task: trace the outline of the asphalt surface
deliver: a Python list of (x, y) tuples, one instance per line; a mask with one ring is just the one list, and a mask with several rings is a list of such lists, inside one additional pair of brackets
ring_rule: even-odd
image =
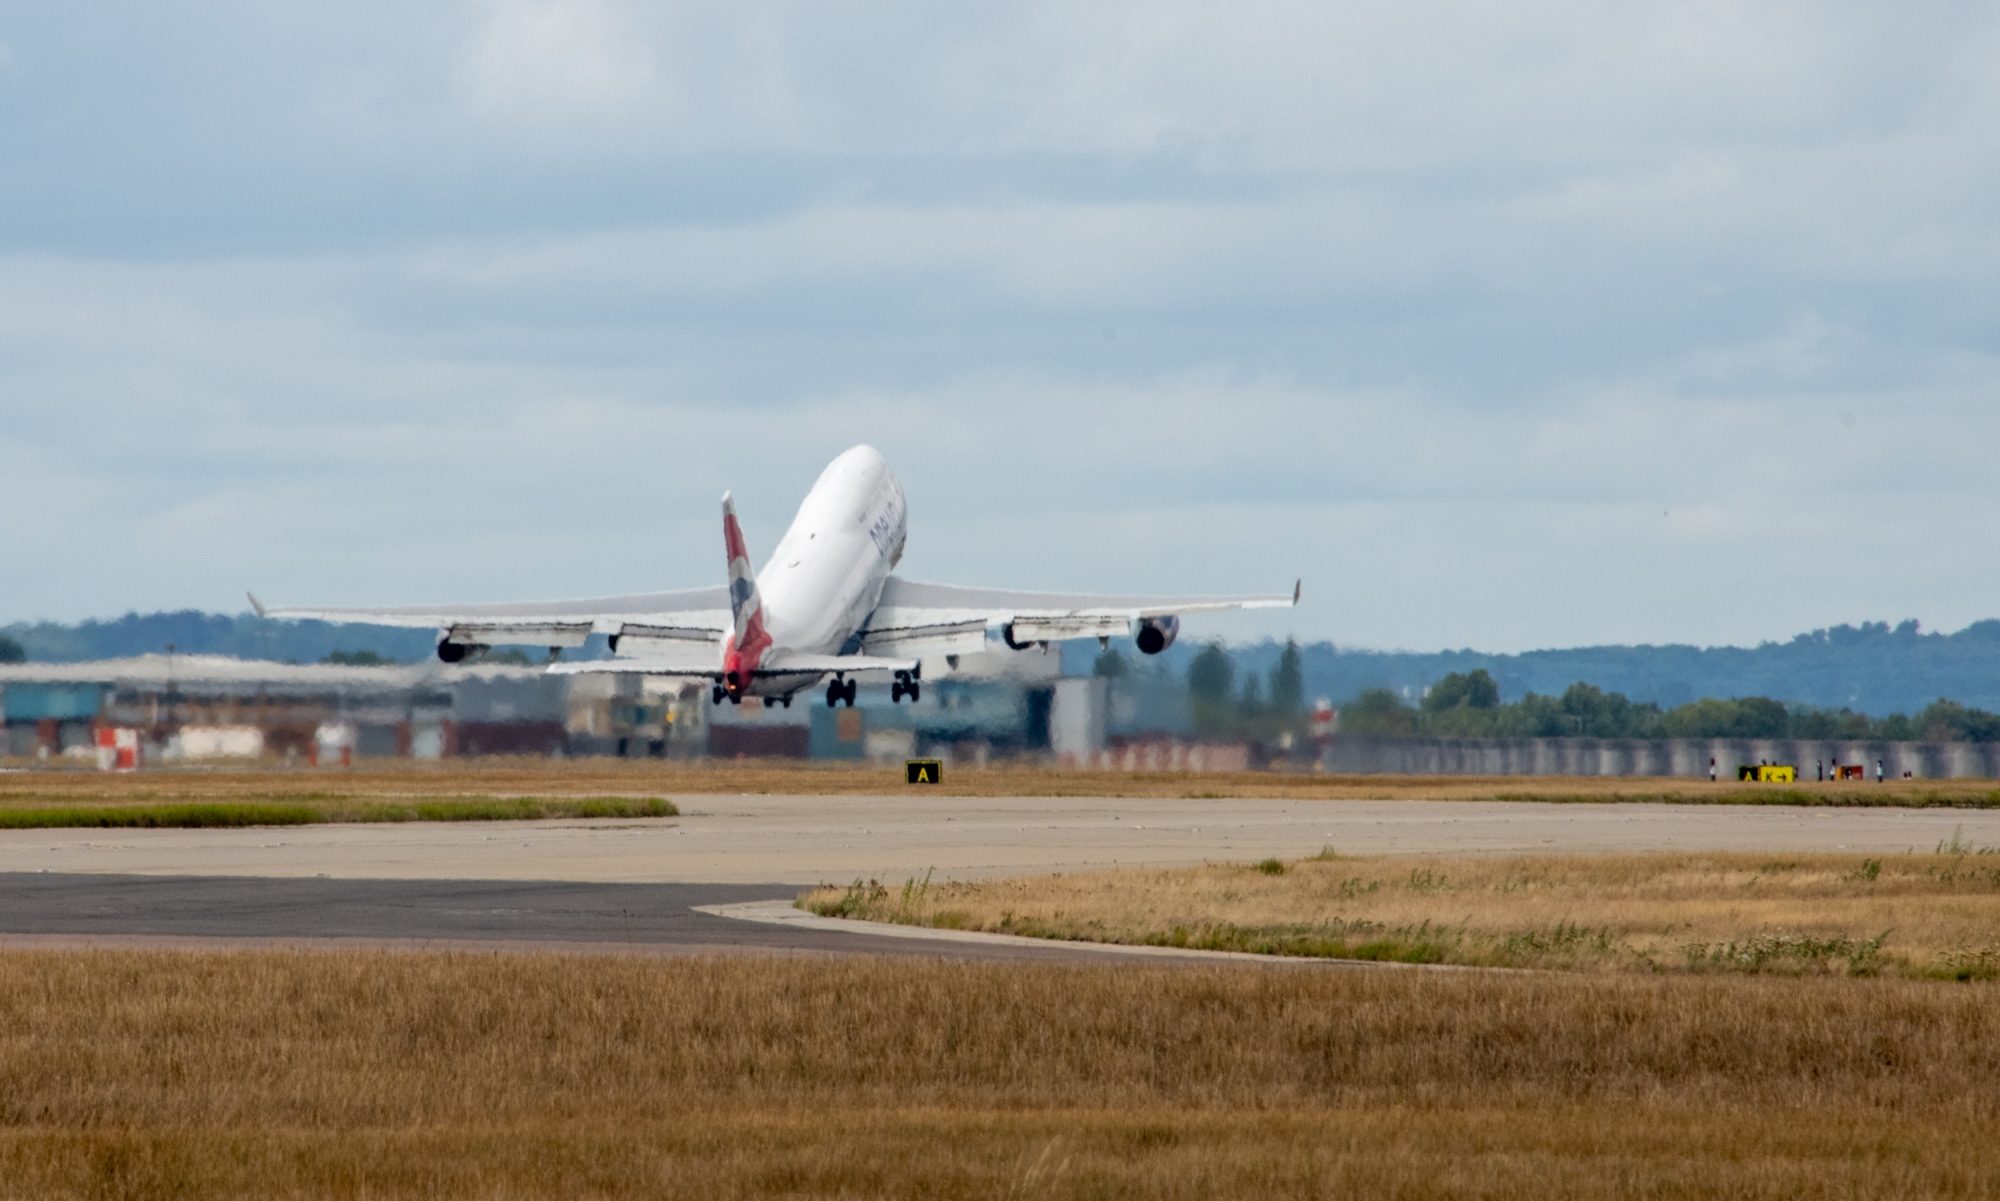
[(822, 796), (676, 796), (680, 818), (573, 821), (349, 823), (277, 828), (0, 830), (0, 872), (487, 881), (499, 880), (628, 883), (842, 884), (872, 877), (892, 884), (933, 871), (938, 879), (975, 880), (1119, 867), (1310, 857), (1326, 846), (1347, 854), (1492, 854), (1689, 850), (1902, 852), (1929, 849), (1953, 836), (1978, 845), (2000, 845), (2000, 810), (1814, 808), (1707, 805), (1171, 798)]
[(800, 955), (874, 954), (1012, 961), (1078, 961), (1096, 957), (1091, 950), (1050, 943), (1047, 947), (994, 946), (789, 928), (698, 913), (692, 907), (795, 897), (798, 889), (790, 885), (585, 883), (550, 881), (379, 880), (31, 873), (0, 873), (0, 948), (72, 947), (216, 949), (374, 947), (393, 949), (586, 952), (658, 955), (721, 954)]
[(684, 797), (679, 818), (589, 821), (357, 824), (245, 829), (29, 829), (0, 831), (0, 946), (214, 946), (339, 945), (612, 951), (648, 954), (916, 954), (998, 959), (1079, 959), (1099, 953), (1065, 946), (999, 947), (795, 928), (695, 912), (693, 907), (791, 899), (802, 886), (872, 877), (892, 884), (918, 876), (970, 880), (1101, 868), (1303, 857), (1329, 846), (1348, 854), (1494, 854), (1692, 850), (1902, 852), (1953, 840), (2000, 846), (2000, 811), (1814, 808), (1637, 804), (1072, 798), (759, 797)]

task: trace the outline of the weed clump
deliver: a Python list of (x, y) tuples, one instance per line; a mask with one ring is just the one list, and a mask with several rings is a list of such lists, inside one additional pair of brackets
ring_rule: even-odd
[(1926, 974), (1938, 978), (1967, 982), (2000, 980), (2000, 943), (1991, 943), (1978, 948), (1957, 947), (1943, 954)]
[(1815, 938), (1803, 935), (1777, 936), (1760, 935), (1743, 940), (1711, 944), (1689, 943), (1682, 950), (1692, 970), (1723, 970), (1754, 973), (1777, 972), (1789, 974), (1831, 970), (1838, 964), (1850, 975), (1874, 975), (1880, 971), (1879, 955), (1888, 935), (1887, 931), (1872, 938), (1859, 941), (1844, 937)]

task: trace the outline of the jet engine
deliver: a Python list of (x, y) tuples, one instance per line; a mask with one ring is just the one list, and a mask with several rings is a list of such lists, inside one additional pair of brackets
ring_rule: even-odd
[(458, 663), (485, 651), (488, 647), (481, 645), (455, 642), (442, 639), (437, 645), (436, 652), (439, 659), (446, 663)]
[(1179, 632), (1180, 622), (1177, 616), (1169, 615), (1142, 619), (1136, 637), (1138, 649), (1146, 655), (1156, 655), (1173, 644)]

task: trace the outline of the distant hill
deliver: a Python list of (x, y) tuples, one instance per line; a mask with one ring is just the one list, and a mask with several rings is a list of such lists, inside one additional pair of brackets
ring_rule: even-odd
[[(1886, 623), (1837, 626), (1754, 647), (1606, 646), (1494, 655), (1467, 650), (1426, 653), (1345, 649), (1323, 642), (1301, 648), (1308, 697), (1352, 698), (1365, 688), (1384, 687), (1416, 700), (1425, 688), (1449, 673), (1485, 668), (1499, 684), (1503, 701), (1516, 702), (1526, 693), (1558, 694), (1578, 680), (1668, 709), (1704, 697), (1729, 698), (1758, 696), (1831, 708), (1849, 708), (1876, 716), (1915, 712), (1942, 696), (1981, 709), (2000, 711), (2000, 620), (1981, 621), (1953, 634), (1922, 633), (1914, 619), (1892, 627)], [(1267, 672), (1282, 648), (1267, 642), (1234, 650), (1238, 668)]]
[(143, 615), (132, 613), (107, 621), (89, 620), (72, 625), (49, 622), (13, 624), (0, 630), (22, 647), (31, 662), (69, 662), (124, 657), (161, 651), (171, 643), (179, 653), (232, 655), (236, 657), (314, 663), (334, 652), (372, 651), (389, 659), (412, 661), (433, 653), (435, 632), (368, 625), (345, 625), (314, 621), (282, 621), (262, 619), (248, 613), (231, 616), (187, 610)]

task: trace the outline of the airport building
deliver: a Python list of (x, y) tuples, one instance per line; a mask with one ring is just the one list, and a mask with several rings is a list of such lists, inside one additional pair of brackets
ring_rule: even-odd
[(892, 703), (886, 686), (862, 688), (856, 707), (827, 708), (819, 691), (799, 693), (789, 707), (748, 697), (742, 704), (712, 704), (707, 681), (620, 673), (551, 676), (540, 667), (486, 663), (397, 666), (301, 665), (218, 656), (157, 654), (97, 662), (0, 664), (0, 704), (6, 719), (0, 755), (93, 758), (101, 731), (124, 730), (142, 763), (265, 757), (310, 763), (389, 757), (431, 759), (503, 754), (692, 758), (902, 759), (919, 753), (982, 763), (987, 757), (1046, 756), (1082, 763), (1105, 744), (1105, 681), (1062, 677), (1060, 654), (1002, 651), (925, 660), (921, 701)]
[(0, 666), (0, 701), (5, 713), (5, 753), (18, 756), (94, 756), (99, 729), (136, 730), (141, 761), (269, 756), (316, 761), (326, 755), (431, 758), (488, 753), (562, 754), (566, 746), (567, 689), (537, 668), (500, 665), (389, 667), (286, 664), (218, 656), (153, 654), (125, 659), (63, 664), (27, 663)]

